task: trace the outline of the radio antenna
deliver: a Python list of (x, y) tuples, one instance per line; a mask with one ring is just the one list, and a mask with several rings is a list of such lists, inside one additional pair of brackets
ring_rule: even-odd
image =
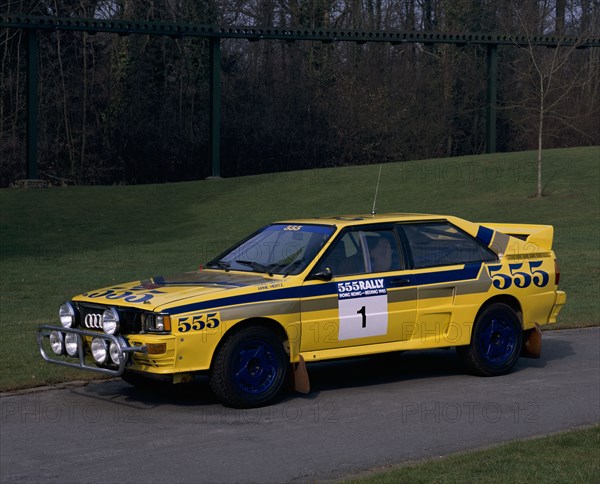
[(382, 166), (380, 163), (379, 170), (378, 179), (377, 181), (374, 199), (373, 206), (371, 213), (374, 216), (376, 214), (375, 207), (376, 209), (376, 204), (380, 179), (382, 167)]

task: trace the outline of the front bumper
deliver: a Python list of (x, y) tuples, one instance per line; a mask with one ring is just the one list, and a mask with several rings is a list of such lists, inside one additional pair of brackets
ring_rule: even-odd
[[(113, 376), (120, 376), (131, 362), (130, 355), (134, 353), (147, 354), (147, 345), (137, 346), (122, 346), (124, 339), (117, 336), (74, 328), (68, 328), (46, 325), (42, 325), (38, 327), (36, 336), (38, 347), (40, 354), (45, 361), (49, 363), (100, 373)], [(98, 366), (89, 353), (89, 345), (85, 338), (100, 338), (106, 341), (108, 345), (114, 342), (118, 349), (118, 355), (119, 365), (114, 365)], [(49, 339), (51, 332), (58, 332), (64, 334), (71, 333), (77, 335), (77, 354), (74, 356), (63, 356), (48, 353), (44, 347), (44, 341)]]

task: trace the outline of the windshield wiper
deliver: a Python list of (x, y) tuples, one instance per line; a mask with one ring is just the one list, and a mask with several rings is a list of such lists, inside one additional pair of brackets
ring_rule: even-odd
[(299, 265), (305, 262), (306, 258), (302, 258), (302, 259), (297, 260), (288, 265), (284, 274), (284, 278), (290, 275), (294, 270), (296, 270)]
[(265, 273), (272, 277), (273, 273), (270, 271), (268, 267), (254, 261), (240, 260), (236, 260), (235, 262), (239, 264), (250, 266), (253, 270), (258, 272)]
[(215, 266), (223, 269), (227, 272), (229, 269), (230, 271), (230, 263), (227, 262), (223, 260), (219, 260), (217, 261), (212, 261), (207, 264), (207, 267), (211, 266)]

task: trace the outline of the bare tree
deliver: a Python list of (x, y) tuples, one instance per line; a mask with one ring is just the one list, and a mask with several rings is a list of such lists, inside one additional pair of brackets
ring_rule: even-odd
[[(573, 70), (575, 63), (571, 60), (585, 39), (585, 35), (580, 35), (571, 43), (565, 46), (559, 45), (552, 49), (532, 45), (532, 39), (553, 27), (563, 29), (563, 21), (549, 14), (553, 11), (548, 8), (548, 2), (542, 2), (538, 11), (538, 18), (531, 18), (531, 9), (526, 16), (521, 8), (513, 6), (514, 14), (522, 31), (526, 34), (527, 44), (518, 46), (525, 54), (526, 62), (511, 66), (521, 78), (529, 81), (532, 96), (508, 107), (520, 107), (525, 109), (536, 121), (537, 151), (537, 178), (536, 197), (544, 197), (544, 191), (542, 174), (543, 168), (543, 151), (547, 120), (551, 118), (585, 135), (571, 122), (569, 116), (559, 110), (574, 90), (582, 90), (590, 80), (590, 76), (584, 76), (585, 66)], [(556, 14), (564, 14), (557, 5)], [(536, 26), (541, 31), (535, 31), (532, 25)]]

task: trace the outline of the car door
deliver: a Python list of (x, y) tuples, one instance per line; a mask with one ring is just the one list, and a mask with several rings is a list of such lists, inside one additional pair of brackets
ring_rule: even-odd
[(464, 339), (469, 335), (474, 316), (491, 285), (491, 280), (484, 266), (488, 263), (497, 261), (497, 255), (482, 244), (478, 240), (447, 221), (429, 221), (425, 222), (399, 224), (401, 234), (409, 259), (409, 264), (412, 269), (411, 283), (415, 285), (418, 292), (417, 313), (415, 330), (412, 337), (419, 340), (425, 346), (441, 346), (464, 343)]
[[(417, 291), (415, 287), (408, 287), (409, 281), (404, 276), (406, 263), (398, 233), (393, 225), (381, 226), (364, 226), (347, 229), (341, 232), (314, 268), (304, 285), (303, 291), (305, 295), (301, 301), (302, 341), (301, 351), (321, 350), (406, 340), (410, 338), (414, 330), (416, 315), (416, 304)], [(327, 276), (329, 270), (331, 277)]]

